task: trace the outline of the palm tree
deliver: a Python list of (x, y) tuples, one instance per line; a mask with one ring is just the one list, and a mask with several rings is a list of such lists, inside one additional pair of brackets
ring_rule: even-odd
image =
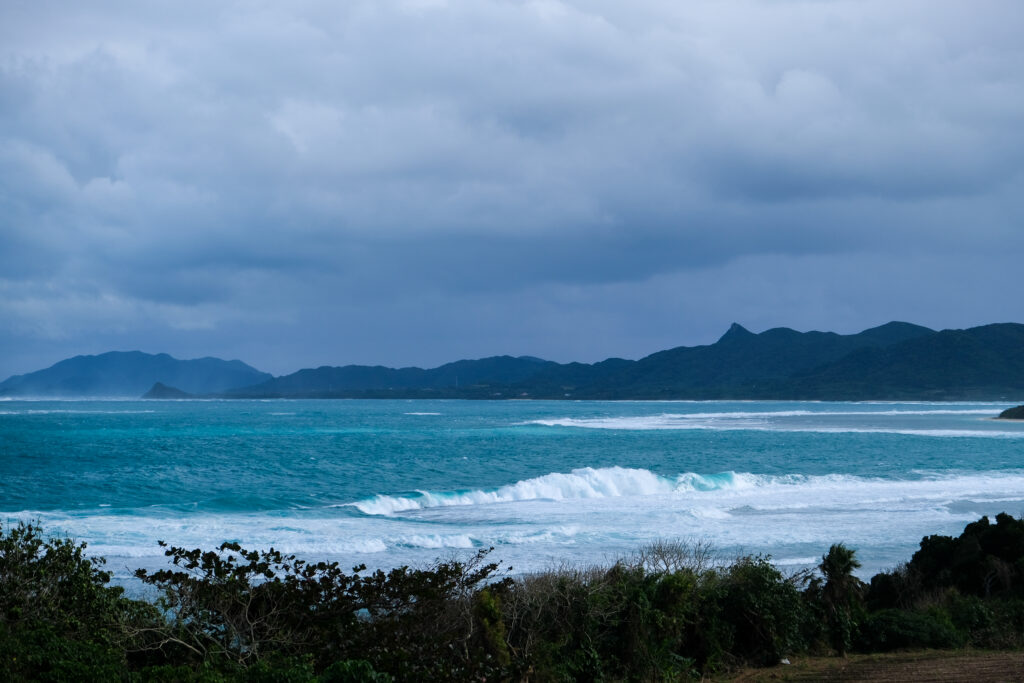
[(840, 543), (831, 546), (829, 550), (823, 557), (819, 568), (825, 579), (825, 585), (822, 591), (822, 601), (825, 607), (828, 629), (834, 646), (840, 656), (845, 656), (851, 640), (855, 608), (860, 606), (863, 584), (852, 572), (862, 566), (855, 556), (855, 550)]

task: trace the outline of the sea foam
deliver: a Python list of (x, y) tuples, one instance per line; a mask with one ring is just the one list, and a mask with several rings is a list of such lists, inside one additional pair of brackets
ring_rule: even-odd
[(372, 498), (348, 504), (366, 514), (384, 515), (424, 508), (501, 503), (530, 500), (555, 500), (597, 498), (665, 493), (675, 490), (677, 482), (642, 469), (613, 467), (600, 469), (580, 468), (568, 473), (553, 473), (490, 490), (481, 489), (466, 491), (442, 492), (420, 491), (408, 496), (377, 495)]
[[(654, 415), (585, 417), (564, 417), (536, 419), (525, 423), (538, 426), (607, 430), (639, 431), (664, 430), (763, 431), (841, 434), (845, 433), (890, 434), (944, 438), (963, 438), (968, 437), (1013, 439), (1024, 438), (1024, 429), (998, 429), (987, 425), (976, 428), (936, 428), (908, 422), (895, 424), (887, 418), (897, 417), (920, 418), (947, 416), (994, 416), (993, 410), (967, 409), (963, 410), (935, 409), (927, 410), (844, 411), (811, 411), (807, 410), (664, 413)], [(864, 418), (860, 424), (822, 423), (827, 418)], [(863, 422), (874, 418), (882, 418), (877, 425)]]
[(947, 473), (939, 474), (918, 473), (913, 479), (886, 479), (844, 474), (809, 475), (793, 474), (771, 475), (732, 471), (713, 474), (687, 472), (668, 478), (645, 469), (611, 467), (607, 468), (580, 468), (567, 473), (552, 473), (492, 489), (461, 491), (419, 491), (406, 495), (379, 495), (343, 505), (354, 507), (366, 515), (386, 516), (423, 509), (537, 501), (563, 501), (631, 497), (673, 496), (701, 505), (690, 509), (694, 516), (721, 516), (731, 506), (762, 510), (806, 508), (811, 505), (846, 504), (874, 505), (911, 500), (931, 500), (942, 502), (974, 495), (989, 499), (1015, 500), (1024, 496), (1024, 472)]
[[(132, 567), (166, 562), (157, 539), (185, 548), (214, 548), (224, 541), (374, 567), (413, 565), (494, 545), (494, 557), (527, 571), (566, 561), (580, 565), (610, 562), (657, 537), (707, 537), (727, 553), (765, 552), (797, 565), (819, 558), (832, 542), (847, 542), (875, 570), (909, 558), (923, 534), (956, 534), (983, 514), (1024, 513), (1024, 469), (1019, 457), (1024, 425), (990, 420), (1006, 405), (985, 403), (617, 402), (185, 402), (168, 407), (156, 402), (0, 402), (0, 439), (20, 444), (0, 465), (0, 522), (37, 521), (51, 532), (89, 542), (88, 552), (113, 557), (108, 567), (130, 576)], [(157, 417), (118, 414), (157, 410)]]

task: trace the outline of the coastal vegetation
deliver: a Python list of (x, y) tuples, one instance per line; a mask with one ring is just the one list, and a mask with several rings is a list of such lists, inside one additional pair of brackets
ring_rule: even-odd
[(1001, 412), (998, 418), (1003, 419), (1020, 420), (1024, 420), (1024, 405), (1020, 405), (1012, 408), (1007, 409)]
[(273, 550), (253, 551), (229, 542), (212, 551), (164, 546), (169, 568), (135, 573), (157, 596), (151, 601), (128, 598), (81, 542), (46, 535), (36, 524), (0, 526), (0, 678), (7, 680), (256, 681), (529, 680), (689, 680), (746, 666), (772, 666), (791, 656), (886, 652), (910, 648), (1016, 649), (1024, 645), (1024, 520), (1002, 514), (970, 523), (959, 537), (926, 536), (908, 562), (862, 582), (853, 572), (860, 566), (854, 549), (836, 543), (824, 553), (817, 569), (785, 574), (765, 556), (744, 556), (722, 563), (704, 542), (659, 541), (605, 568), (568, 566), (514, 578), (483, 550), (468, 559), (439, 561), (430, 567), (371, 571), (359, 566), (347, 572), (332, 562), (310, 562)]

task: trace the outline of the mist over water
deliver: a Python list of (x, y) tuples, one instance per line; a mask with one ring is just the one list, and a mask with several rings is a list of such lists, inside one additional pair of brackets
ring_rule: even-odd
[(137, 566), (157, 566), (163, 561), (156, 540), (181, 546), (211, 548), (225, 541), (376, 567), (426, 563), (451, 554), (494, 545), (494, 557), (521, 573), (565, 562), (584, 564), (609, 562), (658, 537), (709, 538), (727, 558), (742, 553), (766, 553), (783, 566), (814, 564), (831, 543), (842, 541), (858, 549), (865, 575), (908, 559), (924, 534), (955, 534), (981, 514), (1024, 514), (1024, 424), (990, 419), (1007, 404), (945, 403), (318, 401), (5, 401), (0, 407), (0, 521), (38, 520), (51, 530), (83, 539), (124, 580)]

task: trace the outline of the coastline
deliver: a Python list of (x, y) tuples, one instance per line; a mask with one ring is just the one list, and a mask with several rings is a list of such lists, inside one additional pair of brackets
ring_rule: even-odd
[[(270, 550), (250, 551), (236, 543), (194, 549), (166, 546), (173, 570), (136, 572), (137, 578), (157, 593), (143, 600), (127, 599), (83, 544), (28, 524), (0, 527), (0, 542), (10, 589), (0, 594), (7, 621), (0, 631), (0, 671), (17, 680), (44, 677), (56, 666), (64, 678), (171, 678), (184, 681), (298, 680), (325, 683), (358, 670), (357, 681), (448, 681), (606, 678), (614, 680), (671, 678), (713, 680), (818, 679), (827, 671), (845, 680), (871, 680), (881, 672), (956, 675), (974, 662), (980, 680), (1020, 670), (1024, 656), (992, 651), (975, 655), (964, 647), (995, 651), (1020, 648), (1024, 641), (1019, 615), (1024, 605), (1024, 578), (1010, 573), (993, 583), (977, 572), (999, 561), (1009, 566), (1024, 560), (1024, 546), (1004, 540), (1024, 536), (1024, 519), (1001, 514), (971, 522), (958, 537), (926, 536), (908, 563), (860, 582), (852, 573), (860, 565), (855, 550), (833, 543), (813, 571), (784, 574), (766, 558), (751, 554), (718, 564), (712, 547), (702, 542), (660, 542), (600, 567), (561, 567), (516, 578), (507, 576), (484, 549), (465, 559), (438, 560), (428, 566), (381, 572), (351, 571)], [(58, 591), (49, 585), (69, 574), (80, 578)], [(54, 629), (48, 640), (36, 639), (41, 629)]]

